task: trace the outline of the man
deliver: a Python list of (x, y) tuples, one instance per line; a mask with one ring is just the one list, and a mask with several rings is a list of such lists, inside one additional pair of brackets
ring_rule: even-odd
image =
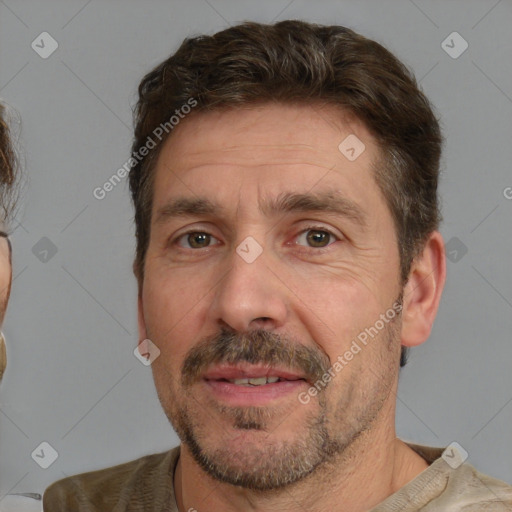
[(403, 65), (383, 47), (343, 27), (324, 27), (292, 20), (272, 25), (246, 23), (213, 35), (186, 40), (175, 54), (148, 74), (140, 84), (130, 182), (135, 208), (137, 251), (134, 267), (139, 286), (139, 324), (141, 347), (151, 361), (160, 403), (183, 443), (177, 448), (108, 469), (65, 479), (48, 488), (43, 502), (46, 511), (257, 511), (441, 511), (512, 510), (512, 487), (475, 471), (454, 446), (447, 451), (405, 443), (396, 437), (394, 420), (399, 369), (406, 359), (404, 350), (424, 342), (430, 334), (445, 280), (444, 244), (439, 231), (437, 187), (441, 140), (438, 124), (429, 103)]

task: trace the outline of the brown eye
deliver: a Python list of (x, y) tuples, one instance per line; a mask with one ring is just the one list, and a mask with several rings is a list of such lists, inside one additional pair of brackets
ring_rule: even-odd
[(199, 249), (204, 248), (209, 246), (211, 242), (213, 237), (209, 234), (204, 232), (191, 232), (181, 235), (178, 239), (178, 245), (185, 248)]
[(314, 247), (324, 247), (329, 240), (331, 235), (325, 231), (311, 230), (307, 236), (308, 243)]
[(310, 228), (304, 231), (298, 236), (297, 243), (301, 245), (305, 245), (301, 241), (313, 248), (322, 248), (326, 247), (332, 243), (331, 240), (336, 238), (334, 234), (327, 230), (323, 229)]

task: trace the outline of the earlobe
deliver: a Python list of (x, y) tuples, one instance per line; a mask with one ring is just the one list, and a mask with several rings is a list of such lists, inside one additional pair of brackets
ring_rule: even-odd
[(409, 347), (419, 345), (425, 341), (430, 334), (433, 323), (436, 316), (446, 277), (446, 264), (444, 243), (441, 234), (435, 230), (429, 237), (421, 254), (416, 257), (411, 266), (409, 278), (404, 290), (401, 344)]
[(138, 337), (139, 342), (145, 339), (147, 339), (147, 334), (145, 320), (144, 316), (143, 303), (142, 295), (143, 294), (139, 293), (138, 300), (138, 329), (139, 339)]

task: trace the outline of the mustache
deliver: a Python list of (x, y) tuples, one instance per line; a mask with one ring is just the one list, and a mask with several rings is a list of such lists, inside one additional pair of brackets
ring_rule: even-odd
[(305, 376), (309, 383), (313, 383), (322, 377), (330, 366), (330, 361), (328, 356), (320, 351), (297, 343), (284, 336), (261, 329), (240, 333), (223, 329), (219, 333), (204, 338), (188, 352), (182, 365), (181, 382), (184, 387), (190, 386), (201, 379), (202, 374), (212, 365), (223, 363), (234, 364), (242, 362), (272, 366), (283, 366), (290, 370), (300, 370)]

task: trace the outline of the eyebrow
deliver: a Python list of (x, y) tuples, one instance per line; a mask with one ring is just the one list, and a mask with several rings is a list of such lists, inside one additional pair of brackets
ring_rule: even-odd
[[(260, 210), (265, 216), (270, 217), (285, 213), (304, 212), (323, 212), (335, 214), (348, 219), (362, 228), (368, 228), (367, 216), (360, 206), (353, 201), (333, 191), (326, 191), (317, 193), (282, 193), (274, 198), (265, 198), (260, 203)], [(215, 203), (204, 197), (180, 197), (170, 201), (156, 211), (155, 224), (161, 224), (173, 218), (201, 216), (205, 215), (212, 216), (221, 216), (226, 210), (225, 206)]]

